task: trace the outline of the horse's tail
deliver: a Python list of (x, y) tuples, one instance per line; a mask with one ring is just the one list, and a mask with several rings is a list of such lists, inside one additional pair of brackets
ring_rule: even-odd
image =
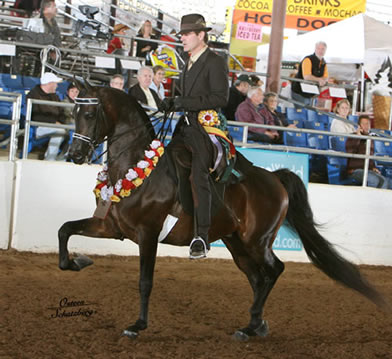
[(286, 219), (290, 227), (296, 230), (304, 246), (306, 252), (311, 261), (315, 265), (329, 277), (347, 287), (357, 291), (372, 301), (377, 305), (386, 309), (388, 306), (381, 294), (368, 283), (355, 265), (344, 258), (334, 249), (333, 245), (320, 235), (317, 229), (314, 220), (312, 211), (308, 200), (308, 196), (306, 188), (301, 179), (292, 172), (286, 169), (282, 169), (274, 172), (285, 188), (288, 193), (289, 199), (289, 206)]

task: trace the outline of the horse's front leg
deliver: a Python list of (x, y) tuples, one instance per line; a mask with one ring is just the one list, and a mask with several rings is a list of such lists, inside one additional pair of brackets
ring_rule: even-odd
[(123, 331), (123, 335), (132, 338), (136, 338), (138, 335), (140, 330), (146, 329), (148, 325), (148, 314), (149, 300), (153, 285), (153, 280), (157, 249), (157, 236), (149, 236), (148, 239), (144, 237), (139, 239), (140, 273), (139, 283), (140, 303), (140, 312), (139, 319), (132, 325)]
[(121, 233), (118, 231), (111, 218), (109, 216), (104, 220), (94, 217), (80, 220), (65, 222), (58, 231), (59, 245), (59, 265), (60, 269), (78, 271), (93, 263), (91, 259), (83, 255), (73, 258), (69, 258), (68, 245), (69, 237), (75, 234), (91, 237), (106, 238), (115, 238), (119, 239), (123, 238)]

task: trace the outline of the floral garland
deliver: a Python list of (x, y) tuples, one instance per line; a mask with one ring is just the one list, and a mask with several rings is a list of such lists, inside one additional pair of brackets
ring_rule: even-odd
[(97, 183), (93, 191), (98, 199), (101, 199), (105, 201), (111, 200), (113, 202), (120, 202), (121, 198), (129, 197), (132, 191), (141, 185), (150, 174), (157, 164), (164, 151), (163, 144), (158, 140), (153, 140), (148, 150), (145, 150), (145, 155), (143, 160), (139, 161), (135, 167), (129, 169), (124, 178), (118, 180), (114, 186), (108, 186), (108, 168), (106, 164), (103, 169), (103, 170), (98, 173), (97, 178)]
[(220, 122), (218, 114), (215, 110), (204, 110), (199, 112), (198, 117), (199, 122), (204, 126), (208, 126), (212, 127), (219, 126)]

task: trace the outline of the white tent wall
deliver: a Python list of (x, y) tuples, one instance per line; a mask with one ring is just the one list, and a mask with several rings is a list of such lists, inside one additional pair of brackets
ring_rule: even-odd
[[(360, 79), (360, 71), (356, 71), (355, 64), (364, 64), (365, 71), (369, 67), (369, 72), (374, 73), (376, 66), (380, 66), (385, 58), (392, 53), (392, 27), (384, 24), (364, 14), (360, 14), (355, 16), (314, 31), (285, 40), (283, 44), (282, 61), (301, 61), (303, 57), (313, 53), (316, 41), (325, 41), (327, 44), (326, 62), (330, 64), (329, 69), (330, 75), (338, 79), (354, 81)], [(266, 72), (268, 59), (269, 44), (258, 46), (257, 57), (257, 72)], [(379, 56), (374, 56), (375, 52)], [(353, 78), (354, 74), (358, 78)]]

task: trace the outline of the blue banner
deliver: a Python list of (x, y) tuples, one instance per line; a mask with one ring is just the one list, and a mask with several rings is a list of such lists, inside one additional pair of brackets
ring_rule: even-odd
[[(250, 161), (254, 163), (254, 165), (264, 168), (272, 172), (283, 168), (287, 168), (299, 176), (307, 188), (309, 177), (309, 169), (308, 165), (309, 161), (309, 155), (305, 154), (290, 153), (257, 149), (243, 148), (236, 148), (236, 150), (240, 152)], [(301, 251), (303, 248), (302, 244), (296, 232), (292, 231), (284, 225), (280, 229), (273, 245), (273, 250), (278, 250)], [(223, 247), (224, 243), (220, 240), (211, 244), (212, 246), (219, 247)]]

